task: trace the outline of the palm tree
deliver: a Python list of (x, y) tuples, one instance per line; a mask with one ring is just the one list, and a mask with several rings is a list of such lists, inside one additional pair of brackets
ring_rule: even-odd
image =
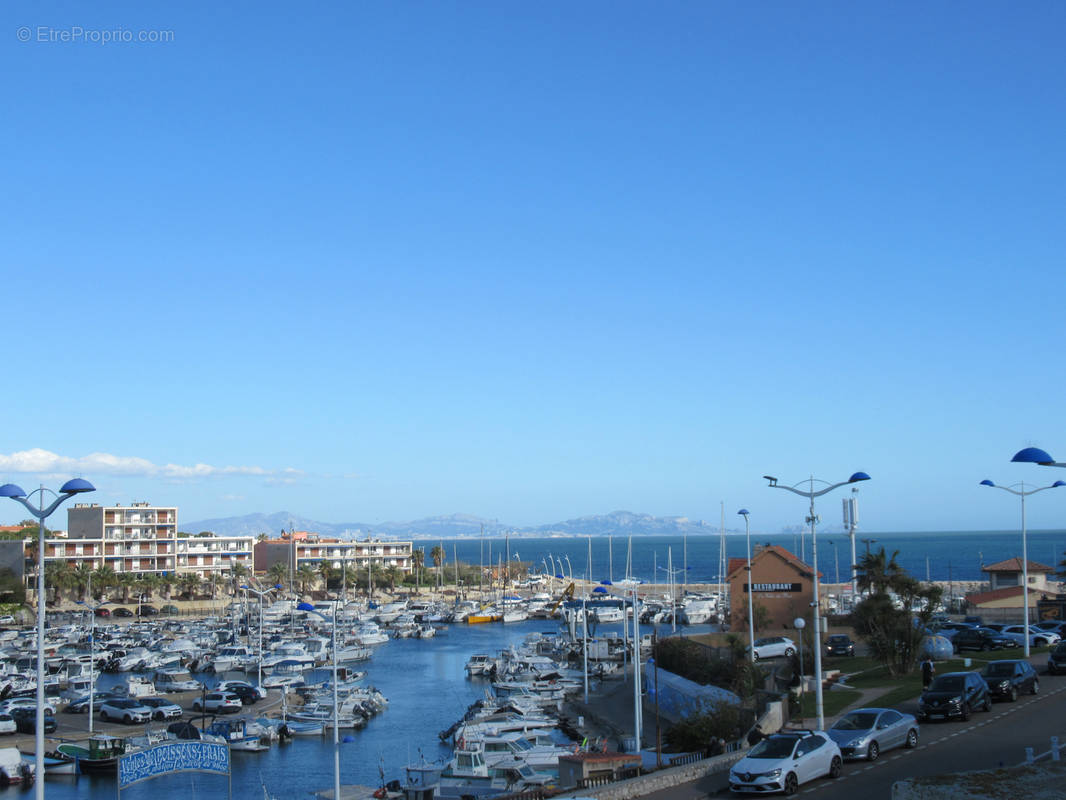
[(184, 573), (179, 579), (179, 586), (181, 587), (182, 593), (187, 599), (193, 599), (196, 592), (200, 587), (201, 583), (201, 578), (195, 573)]
[(881, 594), (895, 587), (902, 578), (907, 577), (896, 561), (899, 551), (894, 551), (889, 559), (883, 546), (878, 552), (868, 553), (861, 558), (857, 566), (857, 584), (860, 590)]
[(93, 571), (92, 580), (95, 597), (102, 597), (107, 593), (109, 589), (117, 585), (118, 578), (112, 567), (105, 564)]
[(317, 576), (314, 568), (309, 565), (305, 564), (297, 568), (296, 576), (296, 580), (300, 587), (301, 594), (305, 594), (309, 591), (308, 587), (313, 586)]
[(117, 574), (115, 583), (122, 592), (122, 604), (129, 604), (130, 590), (133, 588), (137, 580), (136, 576), (131, 573), (125, 572)]
[(52, 593), (52, 603), (59, 603), (62, 599), (63, 590), (70, 588), (73, 584), (73, 570), (66, 561), (45, 561), (45, 574), (46, 594), (49, 589)]
[(328, 590), (330, 580), (334, 578), (335, 573), (339, 573), (339, 570), (335, 570), (330, 562), (324, 559), (317, 564), (318, 572), (321, 577), (323, 589)]
[(384, 578), (388, 583), (391, 591), (395, 591), (396, 585), (403, 577), (402, 571), (393, 564), (385, 569), (384, 574)]
[(412, 550), (412, 565), (415, 572), (416, 580), (416, 588), (420, 588), (420, 574), (423, 567), (424, 566), (425, 554), (424, 548), (420, 548)]
[(210, 595), (212, 600), (216, 599), (217, 588), (225, 582), (225, 578), (217, 572), (213, 572), (206, 580), (210, 591)]
[(86, 596), (90, 582), (94, 572), (91, 566), (85, 562), (80, 562), (72, 571), (73, 584), (77, 591), (79, 599), (83, 601), (87, 599)]
[(271, 585), (283, 584), (289, 579), (289, 570), (285, 563), (279, 561), (274, 563), (267, 571), (267, 576), (270, 581)]

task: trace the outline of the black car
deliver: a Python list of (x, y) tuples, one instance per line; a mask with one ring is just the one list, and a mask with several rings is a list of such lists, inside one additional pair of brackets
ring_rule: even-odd
[(259, 692), (253, 687), (249, 685), (229, 684), (226, 689), (226, 691), (239, 697), (243, 705), (252, 705), (256, 703), (260, 700)]
[(134, 613), (127, 608), (121, 607), (117, 607), (112, 612), (112, 617), (133, 617)]
[(1037, 694), (1039, 689), (1039, 683), (1036, 671), (1026, 660), (998, 660), (987, 663), (982, 673), (991, 695), (995, 699), (1015, 701), (1021, 693)]
[(1066, 641), (1062, 641), (1049, 653), (1047, 670), (1049, 674), (1054, 675), (1060, 672), (1066, 672)]
[[(13, 709), (10, 713), (15, 721), (18, 732), (23, 733), (35, 733), (36, 729), (36, 708), (32, 707), (21, 707)], [(46, 714), (44, 718), (44, 733), (51, 733), (56, 730), (57, 724), (54, 716)]]
[(957, 631), (951, 640), (954, 651), (971, 650), (984, 651), (1013, 648), (1018, 645), (1013, 639), (988, 628), (971, 628)]
[(827, 656), (855, 656), (855, 645), (848, 635), (844, 634), (835, 634), (828, 637), (825, 647)]
[(141, 616), (154, 616), (159, 614), (159, 611), (154, 606), (148, 605), (140, 605), (137, 613)]
[(928, 688), (919, 697), (917, 718), (922, 722), (938, 718), (948, 719), (957, 717), (967, 721), (972, 711), (978, 707), (986, 711), (991, 711), (991, 699), (987, 684), (977, 671), (948, 673), (936, 677)]

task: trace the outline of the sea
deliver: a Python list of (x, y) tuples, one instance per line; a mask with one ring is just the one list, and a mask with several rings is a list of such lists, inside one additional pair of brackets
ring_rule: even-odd
[[(746, 535), (729, 532), (724, 537), (717, 533), (683, 536), (509, 538), (444, 540), (440, 542), (415, 542), (415, 547), (425, 548), (425, 564), (432, 564), (430, 554), (434, 546), (443, 546), (447, 563), (498, 564), (509, 546), (512, 558), (529, 564), (531, 571), (601, 581), (634, 577), (649, 583), (678, 583), (720, 583), (720, 555), (724, 544), (726, 559), (746, 555)], [(971, 582), (988, 579), (981, 567), (1023, 555), (1021, 530), (1005, 531), (976, 531), (885, 533), (856, 532), (856, 553), (860, 560), (868, 547), (874, 553), (883, 547), (889, 557), (896, 552), (896, 562), (911, 575), (922, 580)], [(847, 582), (851, 547), (848, 534), (816, 532), (818, 566), (825, 582)], [(1066, 530), (1027, 531), (1028, 559), (1057, 569), (1066, 556)], [(769, 544), (782, 546), (812, 564), (813, 550), (810, 532), (783, 534), (751, 534), (752, 547)]]
[[(432, 639), (396, 639), (375, 647), (373, 658), (360, 667), (368, 672), (366, 683), (380, 689), (389, 700), (389, 707), (341, 745), (341, 783), (379, 786), (385, 780), (402, 778), (404, 766), (424, 758), (431, 760), (448, 758), (451, 749), (442, 745), (437, 733), (450, 727), (489, 688), (487, 680), (467, 678), (463, 667), (472, 653), (494, 653), (520, 641), (531, 632), (556, 633), (558, 623), (532, 620), (514, 625), (447, 625)], [(415, 543), (426, 548), (426, 564), (433, 546), (441, 545), (446, 552), (445, 568), (456, 558), (465, 563), (497, 563), (506, 552), (535, 569), (603, 581), (623, 579), (628, 574), (646, 582), (667, 583), (673, 569), (674, 583), (717, 583), (723, 536), (713, 534), (687, 537), (637, 536), (632, 537), (467, 539)], [(331, 734), (322, 737), (300, 738), (262, 753), (232, 753), (232, 785), (225, 776), (185, 773), (154, 779), (125, 789), (120, 796), (129, 800), (149, 800), (164, 795), (221, 800), (231, 795), (236, 798), (299, 798), (332, 787), (333, 754)], [(1021, 555), (1021, 531), (915, 533), (859, 533), (857, 550), (883, 548), (906, 570), (920, 579), (967, 582), (982, 580), (981, 566)], [(94, 800), (117, 797), (115, 779), (109, 775), (47, 779), (47, 796), (56, 800)], [(817, 536), (819, 567), (826, 581), (847, 577), (850, 548), (848, 537), (837, 533)], [(1066, 530), (1028, 532), (1029, 560), (1056, 567), (1066, 554)], [(810, 558), (812, 544), (808, 534), (751, 535), (753, 544), (777, 544)], [(726, 558), (745, 555), (745, 536), (729, 534), (724, 537)], [(29, 796), (25, 788), (0, 790), (0, 796)], [(101, 675), (102, 688), (124, 676)]]

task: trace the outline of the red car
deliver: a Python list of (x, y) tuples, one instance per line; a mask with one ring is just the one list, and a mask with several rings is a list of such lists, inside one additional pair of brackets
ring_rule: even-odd
[(111, 610), (105, 607), (97, 607), (94, 612), (95, 616), (103, 618), (109, 618), (111, 615)]

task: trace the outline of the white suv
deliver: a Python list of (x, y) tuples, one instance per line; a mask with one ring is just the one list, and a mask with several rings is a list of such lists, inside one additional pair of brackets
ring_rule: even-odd
[(797, 651), (797, 645), (790, 639), (783, 636), (775, 636), (756, 639), (754, 643), (754, 654), (755, 660), (767, 658), (782, 657), (791, 658)]
[(757, 743), (748, 754), (731, 768), (729, 776), (730, 790), (736, 793), (755, 793), (782, 792), (787, 795), (795, 794), (799, 785), (823, 776), (835, 779), (840, 776), (843, 763), (839, 747), (825, 732), (806, 730), (787, 730), (769, 737)]

